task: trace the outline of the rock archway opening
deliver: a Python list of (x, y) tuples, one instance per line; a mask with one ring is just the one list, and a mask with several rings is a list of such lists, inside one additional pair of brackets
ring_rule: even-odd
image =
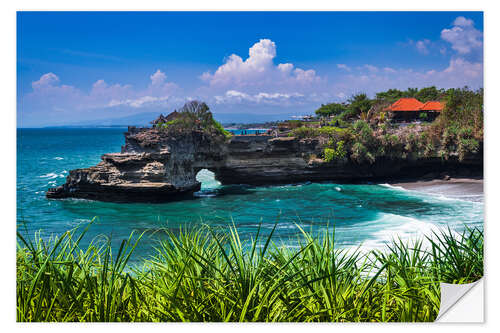
[(219, 187), (221, 184), (220, 182), (216, 180), (214, 172), (211, 171), (207, 169), (201, 169), (196, 175), (196, 180), (201, 183), (201, 191), (210, 191), (215, 189)]

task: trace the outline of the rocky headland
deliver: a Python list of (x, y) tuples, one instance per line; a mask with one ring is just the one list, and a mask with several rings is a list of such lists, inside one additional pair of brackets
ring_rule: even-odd
[(460, 176), (482, 176), (483, 161), (481, 152), (468, 155), (461, 159), (452, 156), (446, 160), (436, 156), (413, 158), (380, 157), (373, 161), (358, 162), (348, 158), (327, 162), (319, 156), (323, 153), (324, 145), (319, 138), (278, 137), (267, 135), (251, 135), (226, 137), (214, 131), (208, 131), (199, 125), (193, 126), (184, 126), (182, 130), (174, 130), (173, 125), (169, 127), (137, 128), (131, 126), (125, 134), (125, 144), (119, 153), (111, 153), (102, 155), (100, 163), (95, 166), (70, 171), (65, 184), (48, 190), (46, 194), (47, 198), (81, 198), (95, 200), (119, 202), (161, 202), (186, 198), (200, 190), (201, 183), (196, 180), (197, 173), (204, 168), (214, 172), (216, 179), (223, 184), (242, 184), (257, 185), (314, 181), (332, 181), (342, 183), (383, 182), (394, 182), (408, 180), (442, 178)]
[(245, 184), (256, 185), (313, 181), (355, 182), (409, 180), (423, 177), (428, 179), (459, 175), (468, 176), (481, 174), (482, 170), (482, 159), (473, 156), (461, 162), (455, 159), (444, 161), (437, 157), (413, 160), (378, 159), (374, 164), (366, 163), (359, 164), (350, 161), (338, 163), (328, 163), (316, 157), (320, 155), (322, 148), (317, 139), (299, 139), (291, 137), (251, 136), (235, 136), (227, 141), (215, 140), (200, 131), (173, 137), (157, 129), (142, 129), (130, 128), (125, 134), (126, 143), (121, 152), (102, 155), (100, 163), (89, 168), (71, 170), (64, 185), (48, 190), (47, 198), (64, 198), (71, 197), (107, 201), (130, 202), (157, 202), (181, 199), (199, 190), (201, 185), (196, 179), (196, 175), (202, 168), (213, 171), (217, 180), (224, 184)]

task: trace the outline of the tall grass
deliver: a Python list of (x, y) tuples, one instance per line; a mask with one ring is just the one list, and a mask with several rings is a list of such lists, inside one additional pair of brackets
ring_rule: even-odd
[(93, 244), (82, 250), (79, 244), (89, 226), (77, 236), (75, 230), (65, 233), (60, 237), (45, 241), (37, 236), (32, 243), (18, 234), (17, 267), (17, 321), (277, 321), (281, 322), (358, 321), (434, 321), (439, 310), (439, 282), (464, 283), (475, 281), (483, 275), (483, 232), (479, 229), (467, 229), (459, 236), (450, 230), (435, 234), (424, 240), (430, 245), (423, 247), (424, 239), (414, 242), (394, 241), (384, 250), (365, 252), (360, 249), (342, 249), (336, 247), (335, 232), (314, 237), (302, 230), (298, 248), (286, 248), (273, 242), (274, 229), (265, 237), (260, 228), (254, 238), (247, 242), (241, 240), (236, 228), (232, 228), (226, 233), (219, 233), (208, 227), (197, 230), (182, 230), (177, 234), (164, 230), (167, 237), (158, 243), (155, 253), (140, 265), (129, 265), (128, 261), (141, 237), (125, 239), (116, 255), (112, 253), (110, 243), (100, 246)]

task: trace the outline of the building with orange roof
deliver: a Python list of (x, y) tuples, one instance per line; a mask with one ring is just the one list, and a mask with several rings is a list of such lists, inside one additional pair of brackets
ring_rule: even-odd
[(385, 111), (390, 111), (394, 112), (398, 111), (407, 112), (412, 112), (419, 111), (420, 109), (424, 104), (419, 101), (415, 98), (400, 98), (400, 99), (393, 103), (392, 105), (385, 109)]
[(385, 111), (392, 112), (392, 119), (395, 121), (410, 121), (418, 119), (434, 120), (444, 108), (444, 104), (438, 101), (431, 101), (424, 103), (420, 102), (415, 98), (401, 98), (395, 102), (388, 107), (383, 110)]
[(439, 101), (429, 101), (425, 103), (424, 104), (420, 109), (422, 111), (428, 111), (441, 112), (444, 108), (444, 103), (442, 103)]

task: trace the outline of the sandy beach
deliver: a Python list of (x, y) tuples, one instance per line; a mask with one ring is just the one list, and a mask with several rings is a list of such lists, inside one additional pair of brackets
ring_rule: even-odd
[(484, 194), (483, 189), (483, 178), (451, 178), (447, 180), (441, 179), (408, 182), (390, 183), (394, 186), (399, 186), (406, 189), (435, 194), (440, 194), (450, 196), (476, 196), (480, 197)]

